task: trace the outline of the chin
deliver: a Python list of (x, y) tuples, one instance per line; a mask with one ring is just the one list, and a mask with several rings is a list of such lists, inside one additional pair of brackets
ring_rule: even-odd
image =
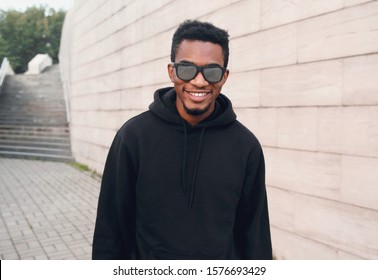
[(194, 116), (199, 116), (205, 114), (210, 109), (210, 105), (206, 106), (208, 107), (202, 108), (189, 108), (185, 106), (184, 107), (185, 110), (187, 114)]

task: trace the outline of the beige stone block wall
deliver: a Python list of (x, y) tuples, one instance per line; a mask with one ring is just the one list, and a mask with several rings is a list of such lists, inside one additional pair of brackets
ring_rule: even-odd
[(108, 150), (116, 132), (122, 124), (132, 117), (146, 110), (153, 99), (153, 92), (158, 88), (170, 85), (166, 69), (169, 62), (170, 42), (174, 30), (183, 19), (194, 18), (210, 21), (230, 32), (230, 77), (223, 91), (232, 101), (239, 119), (258, 137), (264, 149), (274, 252), (278, 259), (378, 259), (378, 84), (378, 0), (222, 0), (216, 1), (190, 0), (76, 0), (66, 23), (60, 56), (65, 88), (69, 96), (72, 148), (75, 159), (102, 173)]

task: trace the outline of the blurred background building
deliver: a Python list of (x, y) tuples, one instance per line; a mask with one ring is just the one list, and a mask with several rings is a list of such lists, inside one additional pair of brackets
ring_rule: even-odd
[(378, 0), (223, 0), (214, 1), (192, 0), (94, 0), (90, 1), (76, 0), (66, 16), (59, 57), (64, 87), (68, 100), (72, 152), (75, 159), (102, 173), (109, 147), (116, 132), (124, 122), (147, 109), (157, 88), (170, 86), (167, 70), (172, 35), (179, 23), (188, 18), (209, 21), (229, 31), (231, 37), (230, 48), (230, 77), (223, 91), (232, 101), (240, 121), (247, 125), (261, 141), (265, 156), (274, 253), (277, 259), (378, 259)]

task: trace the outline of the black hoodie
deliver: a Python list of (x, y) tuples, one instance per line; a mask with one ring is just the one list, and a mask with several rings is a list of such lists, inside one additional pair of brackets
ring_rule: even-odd
[(111, 146), (105, 166), (101, 188), (93, 245), (93, 259), (272, 259), (272, 254), (265, 184), (264, 158), (260, 144), (254, 135), (238, 121), (228, 98), (221, 94), (217, 99), (215, 109), (211, 116), (194, 126), (189, 125), (179, 116), (175, 104), (176, 94), (173, 88), (165, 88), (157, 91), (148, 111), (128, 120), (118, 132)]

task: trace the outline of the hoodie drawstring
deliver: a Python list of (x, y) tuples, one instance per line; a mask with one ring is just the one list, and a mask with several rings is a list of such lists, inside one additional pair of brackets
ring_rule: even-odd
[(189, 208), (193, 207), (192, 206), (193, 201), (194, 197), (194, 190), (195, 190), (197, 174), (200, 157), (202, 145), (203, 135), (204, 137), (205, 128), (203, 127), (201, 131), (199, 143), (196, 160), (195, 165), (195, 167), (193, 177), (189, 202)]
[(188, 208), (191, 208), (193, 203), (195, 191), (196, 183), (197, 176), (200, 158), (202, 148), (202, 144), (205, 130), (205, 127), (202, 128), (199, 141), (197, 153), (194, 168), (193, 179), (189, 190), (186, 183), (186, 170), (187, 150), (187, 146), (188, 142), (187, 138), (188, 138), (186, 125), (184, 121), (183, 123), (184, 127), (184, 151), (182, 169), (182, 184), (184, 192), (188, 197), (189, 194), (189, 199)]
[(186, 126), (184, 121), (183, 120), (184, 134), (184, 146), (182, 170), (182, 184), (183, 190), (185, 195), (187, 195), (186, 180), (186, 163), (187, 145), (187, 131)]

